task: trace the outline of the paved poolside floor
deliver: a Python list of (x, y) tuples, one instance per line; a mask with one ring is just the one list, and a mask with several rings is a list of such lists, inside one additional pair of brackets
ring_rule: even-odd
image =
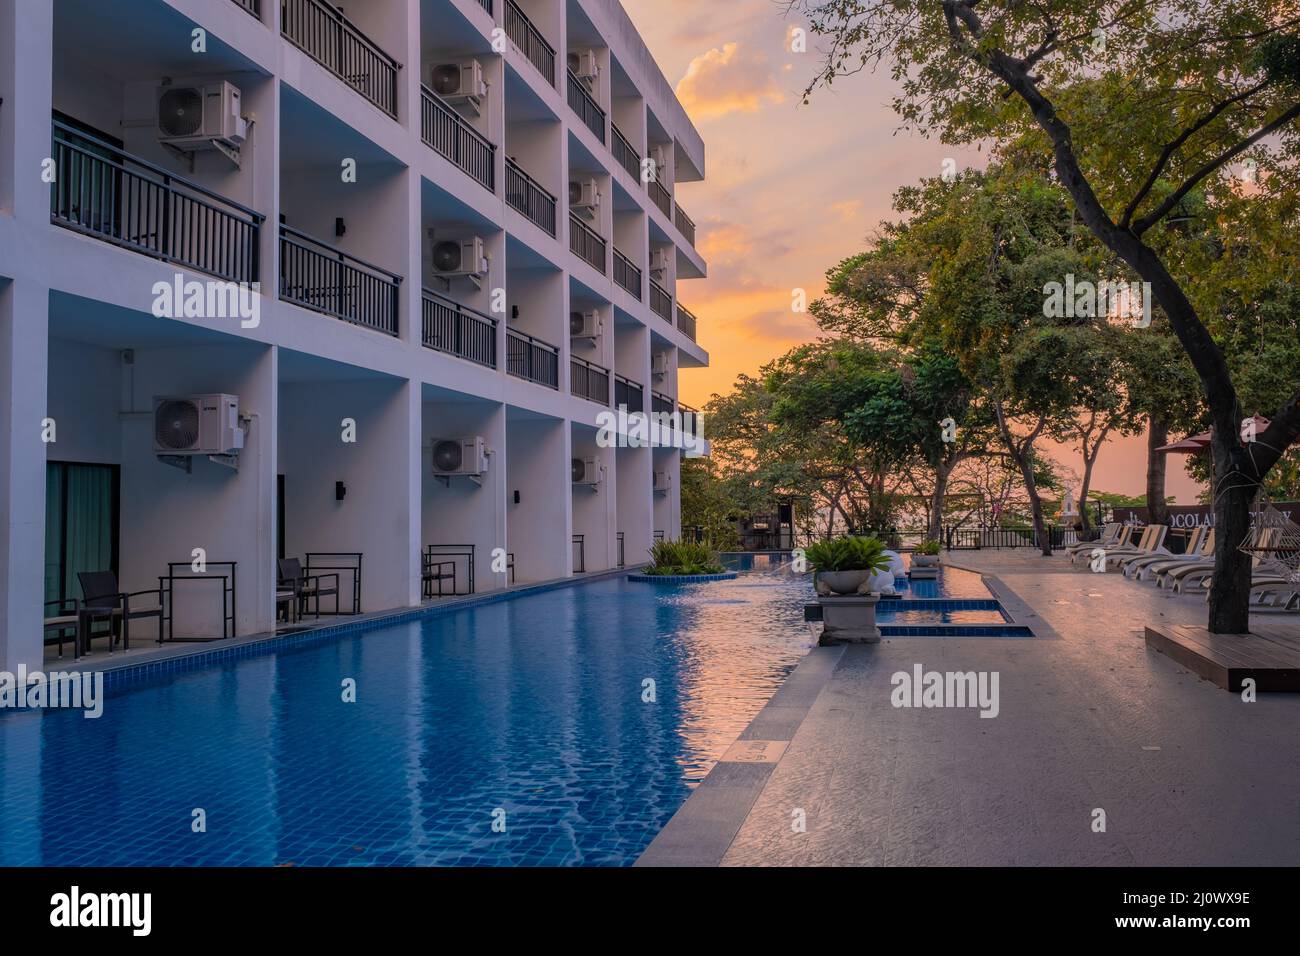
[[(1151, 621), (1204, 622), (1204, 599), (1172, 596), (1116, 575), (1071, 570), (1066, 557), (1045, 558), (1025, 552), (963, 552), (945, 558), (950, 563), (995, 575), (1055, 632), (1035, 639), (895, 638), (874, 646), (815, 649), (808, 660), (810, 678), (823, 671), (812, 694), (804, 680), (804, 715), (761, 788), (713, 789), (713, 801), (731, 794), (753, 806), (727, 843), (722, 865), (1300, 865), (1300, 695), (1261, 695), (1255, 704), (1213, 686), (1146, 646), (1140, 628)], [(998, 671), (1001, 713), (987, 720), (974, 709), (904, 709), (891, 706), (891, 675), (920, 663), (928, 671)], [(643, 863), (671, 862), (675, 847), (691, 846), (692, 833), (673, 822)], [(727, 830), (717, 802), (709, 815), (696, 815), (697, 835)], [(1105, 811), (1105, 833), (1092, 829), (1097, 809)], [(794, 832), (797, 811), (806, 815), (806, 832)], [(724, 774), (758, 770), (721, 765)], [(710, 800), (708, 780), (696, 794)], [(759, 725), (744, 736), (764, 737)]]

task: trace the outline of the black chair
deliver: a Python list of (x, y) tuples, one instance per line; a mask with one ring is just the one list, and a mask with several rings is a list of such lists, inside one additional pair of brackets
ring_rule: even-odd
[(434, 583), (437, 583), (437, 597), (444, 596), (442, 581), (450, 580), (452, 584), (452, 595), (457, 592), (457, 581), (455, 561), (435, 561), (433, 553), (425, 553), (423, 557), (422, 588), (423, 598), (430, 599), (435, 596), (433, 592)]
[[(278, 559), (279, 584), (291, 586), (295, 594), (299, 618), (306, 613), (309, 601), (314, 599), (315, 603), (314, 613), (316, 618), (320, 618), (320, 600), (322, 596), (335, 596), (335, 614), (339, 614), (339, 577), (338, 573), (319, 575), (305, 575), (300, 561), (296, 558)], [(333, 587), (322, 586), (322, 582), (332, 578)]]
[[(75, 598), (43, 602), (46, 609), (57, 607), (53, 615), (47, 611), (44, 618), (44, 644), (58, 643), (58, 656), (61, 660), (63, 653), (63, 646), (68, 631), (72, 632), (74, 644), (74, 657), (80, 657), (81, 649), (79, 638), (79, 604)], [(50, 629), (55, 631), (55, 637), (47, 636)]]
[[(110, 654), (120, 635), (124, 650), (129, 648), (130, 620), (153, 617), (158, 619), (158, 640), (161, 645), (163, 638), (163, 598), (161, 589), (151, 589), (134, 592), (121, 592), (115, 574), (110, 571), (96, 572), (78, 572), (77, 576), (83, 593), (83, 601), (78, 615), (82, 625), (84, 650), (89, 651), (92, 638), (92, 629), (96, 620), (107, 619), (110, 623)], [(132, 599), (153, 595), (157, 601), (135, 602), (133, 607)]]

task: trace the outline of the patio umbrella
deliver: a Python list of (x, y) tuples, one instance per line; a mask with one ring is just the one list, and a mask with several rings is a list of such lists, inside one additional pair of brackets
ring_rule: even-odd
[[(1210, 447), (1212, 439), (1212, 430), (1195, 435), (1189, 436), (1177, 442), (1156, 448), (1157, 452), (1191, 454), (1199, 454), (1205, 451)], [(1254, 419), (1256, 434), (1263, 432), (1271, 423), (1256, 413)]]

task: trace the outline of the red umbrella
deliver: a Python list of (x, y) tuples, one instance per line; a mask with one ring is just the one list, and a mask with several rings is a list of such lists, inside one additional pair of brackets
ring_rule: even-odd
[[(1212, 439), (1212, 431), (1207, 431), (1155, 449), (1156, 451), (1168, 453), (1198, 454), (1207, 450), (1210, 446)], [(1256, 435), (1269, 427), (1270, 421), (1256, 414), (1254, 419)]]

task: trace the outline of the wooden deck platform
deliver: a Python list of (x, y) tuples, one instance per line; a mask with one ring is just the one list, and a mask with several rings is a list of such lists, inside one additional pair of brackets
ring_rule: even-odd
[(1234, 635), (1211, 634), (1204, 626), (1168, 624), (1145, 627), (1145, 639), (1148, 646), (1165, 654), (1201, 677), (1227, 690), (1241, 691), (1243, 679), (1254, 678), (1256, 690), (1263, 692), (1300, 692), (1300, 619), (1253, 621), (1251, 633)]

